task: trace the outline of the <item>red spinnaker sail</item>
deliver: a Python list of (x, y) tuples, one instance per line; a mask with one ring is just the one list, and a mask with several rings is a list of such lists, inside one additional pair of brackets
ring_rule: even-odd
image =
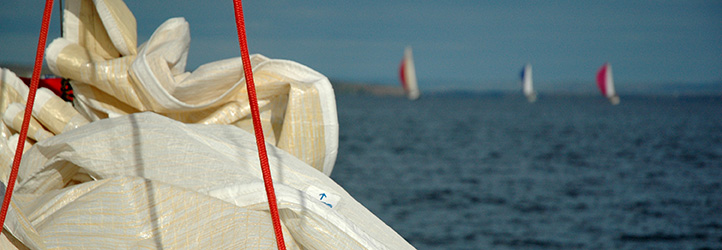
[(400, 81), (404, 90), (407, 91), (408, 91), (408, 89), (406, 81), (406, 76), (405, 67), (406, 59), (405, 57), (401, 60), (399, 72), (400, 77)]
[(597, 82), (597, 84), (603, 96), (607, 97), (607, 80), (608, 82), (607, 75), (608, 63), (605, 63), (599, 70), (596, 76)]

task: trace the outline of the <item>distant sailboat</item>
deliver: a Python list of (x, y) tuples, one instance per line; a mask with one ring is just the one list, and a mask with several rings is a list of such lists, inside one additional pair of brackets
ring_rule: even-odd
[(611, 65), (609, 63), (605, 63), (599, 70), (596, 77), (598, 86), (603, 96), (607, 97), (611, 103), (611, 104), (615, 105), (619, 104), (620, 100), (618, 96), (615, 91), (613, 78)]
[(405, 48), (405, 53), (400, 65), (400, 80), (405, 93), (408, 99), (415, 100), (419, 98), (420, 92), (417, 85), (417, 81), (413, 59), (412, 50), (410, 46)]
[(527, 100), (531, 103), (535, 102), (536, 100), (537, 95), (533, 88), (532, 72), (532, 68), (531, 64), (526, 64), (521, 73), (522, 87), (522, 91), (525, 96), (526, 96)]

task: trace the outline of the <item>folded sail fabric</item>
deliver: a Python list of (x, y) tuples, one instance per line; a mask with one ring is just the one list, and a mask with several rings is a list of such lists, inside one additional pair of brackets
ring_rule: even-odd
[[(25, 105), (18, 103), (11, 103), (8, 107), (3, 114), (2, 117), (4, 124), (5, 124), (16, 131), (20, 131), (21, 129), (24, 113)], [(31, 116), (30, 121), (28, 127), (27, 137), (33, 140), (38, 141), (46, 139), (54, 136), (54, 134), (45, 130), (41, 124), (35, 118)]]
[[(70, 0), (66, 6), (65, 13), (69, 15), (63, 26), (69, 35), (56, 39), (48, 46), (46, 59), (50, 69), (56, 74), (70, 79), (76, 96), (75, 105), (83, 115), (94, 120), (144, 111), (152, 111), (185, 123), (231, 124), (250, 131), (251, 117), (240, 57), (206, 63), (191, 73), (185, 70), (190, 44), (190, 32), (188, 24), (183, 18), (171, 18), (159, 26), (147, 42), (136, 49), (135, 19), (121, 0)], [(292, 61), (271, 59), (258, 55), (252, 55), (252, 64), (266, 140), (296, 156), (329, 176), (336, 158), (338, 139), (338, 125), (334, 95), (329, 80), (321, 74), (307, 67)]]
[(28, 88), (17, 75), (8, 69), (4, 68), (0, 68), (0, 111), (5, 111), (11, 103), (20, 103), (24, 105), (26, 101), (29, 89)]
[[(9, 176), (14, 143), (28, 143), (0, 241), (1, 249), (84, 248), (88, 249), (125, 248), (272, 249), (275, 243), (255, 142), (245, 81), (240, 58), (230, 58), (205, 64), (193, 71), (185, 71), (191, 32), (184, 18), (171, 18), (159, 26), (148, 41), (138, 47), (135, 18), (122, 0), (68, 0), (65, 6), (64, 36), (53, 41), (46, 51), (47, 64), (55, 74), (69, 79), (75, 94), (73, 106), (40, 89), (32, 113), (37, 130), (28, 142), (18, 142), (13, 130), (27, 95), (27, 88), (12, 72), (0, 70), (1, 95), (0, 108), (5, 113), (10, 105), (15, 115), (8, 113), (0, 138), (0, 178)], [(268, 58), (258, 54), (250, 56), (252, 67), (283, 230), (288, 249), (414, 249), (408, 243), (329, 178), (335, 162), (338, 145), (338, 125), (334, 93), (329, 80), (321, 74), (296, 62)]]
[[(26, 154), (18, 178), (15, 203), (31, 225), (31, 232), (37, 232), (48, 248), (70, 246), (79, 242), (90, 248), (101, 248), (118, 244), (122, 246), (150, 246), (206, 248), (268, 248), (274, 240), (253, 135), (233, 126), (184, 124), (153, 113), (145, 112), (94, 122), (37, 143)], [(275, 146), (268, 145), (271, 170), (275, 183), (281, 218), (290, 245), (302, 248), (330, 249), (411, 249), (407, 242), (360, 204), (327, 176)], [(210, 230), (212, 225), (217, 226), (223, 230)]]

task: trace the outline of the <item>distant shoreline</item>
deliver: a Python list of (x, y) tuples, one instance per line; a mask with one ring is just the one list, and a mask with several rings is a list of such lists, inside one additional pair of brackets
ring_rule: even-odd
[(340, 94), (363, 95), (385, 96), (389, 96), (400, 97), (404, 96), (404, 92), (401, 87), (386, 85), (381, 85), (371, 84), (356, 82), (348, 82), (336, 80), (330, 80), (335, 93)]
[[(686, 96), (701, 97), (708, 96), (713, 97), (718, 96), (722, 96), (722, 82), (716, 82), (712, 83), (671, 83), (649, 84), (630, 86), (619, 86), (618, 91), (621, 96)], [(402, 97), (405, 95), (401, 86), (355, 81), (348, 81), (331, 78), (329, 79), (336, 94), (355, 95), (366, 95), (396, 97)], [(505, 89), (471, 89), (457, 88), (429, 90), (424, 90), (422, 85), (421, 95), (453, 95), (486, 96), (513, 96), (520, 95), (520, 91)], [(549, 89), (541, 89), (537, 90), (540, 96), (575, 96), (598, 95), (596, 91), (596, 86), (590, 84), (584, 88), (580, 88), (578, 84), (567, 83), (557, 90)], [(20, 77), (32, 77), (33, 66), (14, 64), (0, 64), (0, 67), (9, 69)], [(52, 75), (52, 72), (44, 65), (40, 75)], [(509, 86), (514, 85), (514, 83), (503, 84)]]
[[(722, 97), (722, 83), (718, 84), (694, 84), (691, 86), (676, 86), (672, 84), (662, 84), (657, 88), (647, 92), (643, 89), (636, 89), (625, 91), (618, 94), (623, 97), (646, 96), (675, 97)], [(366, 95), (379, 96), (404, 97), (404, 91), (400, 86), (396, 86), (357, 82), (350, 82), (335, 80), (331, 80), (332, 86), (336, 94), (343, 95)], [(425, 91), (421, 89), (421, 96), (482, 96), (505, 97), (522, 96), (521, 91), (511, 90), (495, 90), (491, 89), (487, 90), (459, 89), (435, 90), (429, 90)], [(600, 94), (594, 88), (590, 87), (591, 90), (586, 91), (572, 90), (541, 90), (537, 92), (542, 99), (544, 96), (553, 97), (576, 96), (597, 96)]]

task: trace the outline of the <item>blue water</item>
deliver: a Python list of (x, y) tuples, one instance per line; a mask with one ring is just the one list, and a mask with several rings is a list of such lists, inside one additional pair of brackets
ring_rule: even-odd
[(351, 194), (418, 249), (722, 249), (722, 97), (622, 97), (621, 105), (613, 106), (599, 96), (542, 96), (535, 104), (529, 104), (521, 97), (458, 95), (425, 96), (414, 102), (399, 98), (337, 95), (340, 130), (339, 154), (332, 177)]

